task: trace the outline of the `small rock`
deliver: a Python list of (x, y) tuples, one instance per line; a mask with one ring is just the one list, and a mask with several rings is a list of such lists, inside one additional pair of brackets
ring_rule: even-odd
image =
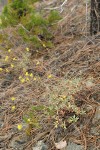
[(92, 88), (95, 84), (91, 81), (87, 81), (86, 84), (87, 89), (88, 88)]
[(23, 150), (24, 146), (27, 141), (27, 138), (25, 137), (16, 137), (14, 138), (13, 138), (9, 146), (10, 147), (14, 149), (15, 150)]
[(96, 136), (99, 136), (100, 134), (100, 132), (97, 127), (92, 127), (90, 132), (92, 132), (90, 133)]
[(45, 143), (42, 141), (38, 141), (38, 142), (34, 148), (33, 146), (33, 150), (48, 150), (47, 144), (46, 146)]
[(67, 147), (66, 150), (84, 150), (84, 147), (80, 145), (73, 143), (74, 142), (69, 142)]
[(5, 143), (1, 142), (0, 143), (0, 150), (5, 150)]
[(98, 121), (100, 120), (100, 106), (98, 106), (96, 110), (95, 115), (92, 121), (93, 125), (94, 124)]
[(0, 120), (0, 128), (2, 128), (4, 124), (4, 122)]

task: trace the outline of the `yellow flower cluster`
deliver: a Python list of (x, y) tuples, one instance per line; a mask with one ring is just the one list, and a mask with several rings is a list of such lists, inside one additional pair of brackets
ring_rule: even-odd
[(33, 77), (33, 74), (31, 72), (30, 75), (27, 71), (25, 74), (25, 76), (28, 76)]
[[(24, 82), (30, 81), (30, 79), (33, 79), (35, 82), (38, 78), (38, 80), (41, 78), (34, 77), (32, 73), (25, 72), (25, 77), (19, 76), (19, 79), (21, 83), (26, 83)], [(52, 74), (50, 74), (46, 77), (49, 79), (52, 78)], [(30, 78), (30, 77), (31, 77), (32, 78)]]
[(23, 79), (22, 76), (19, 76), (19, 79), (21, 83), (24, 83), (25, 81), (24, 77)]
[(35, 77), (33, 77), (33, 73), (31, 73), (25, 72), (25, 76), (24, 77), (20, 76), (19, 77), (20, 82), (23, 83), (27, 81), (31, 81), (29, 80), (32, 79), (35, 81), (38, 79)]
[[(4, 60), (6, 61), (4, 62), (8, 62), (8, 60), (11, 60), (16, 61), (18, 59), (14, 57), (13, 58), (7, 55), (6, 55)], [(10, 65), (11, 68), (14, 68), (14, 64), (12, 62)], [(8, 49), (9, 54), (11, 51), (11, 49)], [(6, 72), (9, 72), (7, 68)]]

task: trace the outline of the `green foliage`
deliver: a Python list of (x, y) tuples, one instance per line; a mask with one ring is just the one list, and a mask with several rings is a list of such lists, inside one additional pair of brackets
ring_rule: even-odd
[(24, 0), (24, 3), (23, 0), (18, 1), (20, 0), (13, 0), (15, 1), (11, 3), (11, 7), (14, 9), (18, 9), (17, 10), (26, 8), (27, 7), (27, 3), (26, 2), (28, 1)]
[[(15, 11), (12, 10), (9, 6), (5, 6), (2, 14), (0, 17), (1, 19), (1, 27), (13, 26), (17, 24), (18, 24), (18, 19), (17, 21), (18, 18)], [(13, 12), (12, 13), (12, 11), (13, 11)]]
[[(38, 48), (42, 46), (43, 47), (44, 42), (46, 46), (51, 48), (52, 47), (52, 43), (51, 40), (53, 37), (52, 33), (51, 32), (51, 28), (53, 24), (54, 23), (60, 19), (62, 19), (57, 11), (51, 11), (49, 15), (47, 16), (44, 14), (47, 12), (42, 11), (36, 9), (34, 3), (40, 0), (28, 0), (30, 1), (24, 0), (25, 1), (14, 0), (14, 1), (10, 3), (6, 6), (5, 6), (3, 11), (0, 17), (0, 22), (1, 20), (0, 26), (1, 28), (5, 28), (10, 26), (11, 27), (17, 27), (19, 34), (24, 40), (26, 42), (33, 43), (34, 45), (34, 47)], [(42, 40), (41, 38), (42, 36)]]
[(51, 24), (56, 22), (57, 21), (61, 19), (61, 16), (58, 15), (60, 14), (56, 11), (55, 10), (51, 11), (51, 13), (49, 15), (48, 20), (50, 24), (51, 22)]
[(41, 15), (42, 14), (35, 12), (37, 13), (32, 14), (30, 18), (30, 23), (34, 25), (32, 26), (46, 26), (47, 24), (46, 18), (45, 20)]
[(70, 117), (68, 120), (69, 123), (76, 123), (77, 122), (79, 118), (74, 115), (75, 116)]

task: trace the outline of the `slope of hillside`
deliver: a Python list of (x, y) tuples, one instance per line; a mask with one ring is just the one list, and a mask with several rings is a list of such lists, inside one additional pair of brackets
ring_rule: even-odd
[[(89, 22), (86, 23), (85, 3), (83, 2), (74, 0), (73, 2), (68, 2), (61, 8), (57, 8), (61, 11), (62, 19), (57, 23), (56, 30), (54, 30), (54, 37), (53, 42), (54, 46), (50, 48), (45, 47), (41, 50), (34, 50), (32, 45), (26, 45), (21, 38), (16, 32), (16, 28), (9, 27), (0, 31), (0, 33), (3, 37), (3, 41), (0, 40), (0, 149), (3, 150), (53, 150), (60, 149), (61, 145), (66, 150), (99, 150), (99, 142), (100, 114), (100, 65), (100, 41), (99, 34), (92, 37), (89, 36)], [(48, 13), (49, 9), (61, 5), (61, 1), (56, 0), (48, 3), (45, 1), (41, 3)], [(41, 6), (37, 3), (36, 8)], [(59, 143), (60, 141), (64, 141), (64, 143)]]

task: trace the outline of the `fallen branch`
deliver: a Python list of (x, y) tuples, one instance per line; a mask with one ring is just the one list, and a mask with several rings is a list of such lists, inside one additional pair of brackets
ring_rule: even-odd
[(69, 0), (65, 0), (60, 6), (51, 8), (45, 8), (43, 9), (52, 10), (59, 9), (60, 8), (61, 9), (60, 13), (61, 12), (63, 11), (63, 7), (67, 2)]

